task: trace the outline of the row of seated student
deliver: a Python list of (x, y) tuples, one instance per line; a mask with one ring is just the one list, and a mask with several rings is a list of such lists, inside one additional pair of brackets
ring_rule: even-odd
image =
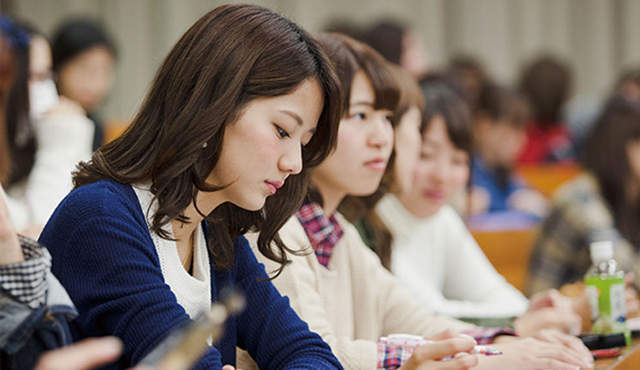
[[(112, 334), (122, 340), (122, 355), (110, 368), (125, 368), (141, 362), (163, 339), (207, 310), (225, 285), (240, 288), (246, 296), (247, 310), (228, 320), (224, 337), (214, 346), (208, 346), (194, 369), (235, 366), (238, 346), (238, 368), (440, 368), (442, 357), (471, 350), (475, 343), (490, 343), (504, 353), (500, 356), (459, 356), (446, 362), (448, 367), (485, 369), (504, 368), (593, 367), (591, 355), (575, 336), (581, 325), (570, 300), (549, 289), (528, 300), (502, 280), (483, 257), (461, 220), (446, 203), (468, 182), (472, 152), (471, 114), (462, 96), (444, 81), (426, 80), (422, 95), (415, 82), (362, 43), (340, 34), (311, 35), (282, 16), (254, 5), (226, 5), (209, 12), (184, 34), (165, 59), (136, 118), (120, 139), (99, 148), (73, 175), (74, 189), (58, 206), (46, 225), (37, 245), (22, 238), (22, 253), (3, 210), (1, 247), (12, 251), (0, 270), (3, 297), (16, 304), (7, 328), (16, 329), (28, 315), (37, 333), (26, 340), (9, 335), (2, 344), (8, 367), (32, 366), (44, 350), (68, 344), (69, 335), (56, 336), (37, 325), (47, 310), (75, 341)], [(512, 311), (499, 315), (518, 316), (511, 327), (481, 327), (435, 313), (457, 305), (452, 301), (433, 308), (405, 290), (421, 279), (436, 301), (465, 300), (469, 283), (487, 282), (488, 305), (500, 296)], [(434, 275), (395, 278), (366, 245), (352, 222), (357, 222), (390, 268), (400, 275), (413, 268), (399, 252), (425, 222), (446, 226), (433, 232), (433, 248), (421, 266), (434, 265)], [(434, 344), (393, 346), (383, 337), (397, 333), (422, 335), (436, 340)], [(413, 229), (395, 229), (384, 207), (404, 218)], [(473, 266), (452, 264), (446, 260), (450, 251), (466, 258)], [(54, 295), (68, 304), (62, 311), (51, 311)], [(34, 281), (25, 289), (20, 273)], [(460, 304), (459, 318), (469, 315)], [(77, 317), (66, 326), (69, 314)], [(466, 273), (477, 268), (478, 276)]]
[[(515, 211), (532, 220), (538, 220), (546, 214), (548, 202), (541, 194), (534, 190), (515, 173), (516, 166), (521, 163), (542, 163), (569, 162), (574, 159), (574, 144), (569, 131), (562, 119), (561, 110), (570, 93), (571, 77), (569, 68), (559, 60), (549, 57), (543, 57), (533, 61), (523, 72), (518, 90), (504, 87), (494, 83), (480, 62), (472, 57), (460, 55), (452, 60), (444, 72), (449, 76), (465, 98), (471, 110), (474, 123), (475, 148), (473, 158), (474, 173), (469, 212), (476, 214), (511, 211)], [(334, 23), (328, 28), (342, 31), (372, 46), (389, 61), (402, 66), (418, 79), (424, 78), (428, 70), (428, 57), (417, 32), (394, 21), (383, 21), (366, 30), (353, 27), (347, 22)], [(501, 146), (494, 145), (495, 141), (501, 141)]]
[(55, 34), (51, 48), (45, 37), (32, 27), (17, 23), (6, 16), (0, 18), (2, 33), (2, 83), (0, 90), (4, 127), (2, 149), (5, 153), (2, 165), (7, 175), (1, 181), (9, 196), (7, 200), (15, 225), (22, 233), (37, 237), (56, 206), (71, 189), (70, 173), (79, 161), (90, 159), (92, 152), (103, 143), (102, 127), (94, 112), (104, 99), (112, 84), (115, 49), (111, 41), (99, 27), (90, 21), (78, 19), (64, 23)]
[[(564, 106), (569, 94), (571, 78), (569, 67), (555, 58), (544, 57), (534, 61), (523, 71), (519, 90), (503, 87), (491, 81), (480, 62), (468, 56), (453, 59), (446, 73), (465, 98), (473, 116), (473, 151), (467, 150), (472, 156), (471, 190), (460, 209), (464, 213), (520, 211), (544, 222), (534, 246), (528, 281), (530, 294), (581, 280), (590, 263), (587, 245), (592, 241), (608, 237), (618, 241), (616, 257), (625, 261), (624, 268), (628, 271), (637, 271), (638, 249), (633, 231), (619, 232), (620, 228), (632, 230), (637, 216), (637, 200), (624, 189), (634, 176), (634, 145), (636, 138), (633, 123), (614, 123), (613, 117), (601, 116), (597, 122), (594, 113), (577, 127), (571, 113)], [(405, 283), (415, 286), (414, 295), (427, 297), (432, 308), (450, 299), (453, 306), (446, 306), (445, 312), (455, 314), (457, 308), (469, 303), (475, 310), (483, 300), (490, 300), (491, 294), (461, 294), (452, 283), (463, 281), (459, 276), (451, 277), (445, 285), (442, 279), (433, 278), (433, 271), (452, 269), (438, 267), (446, 263), (446, 259), (434, 251), (439, 244), (437, 237), (446, 227), (435, 222), (436, 216), (423, 226), (423, 233), (403, 237), (403, 243), (421, 245), (409, 253), (397, 247), (392, 250), (397, 260), (402, 259), (410, 268), (394, 267), (394, 273), (405, 276)], [(515, 171), (519, 163), (535, 162), (544, 163), (572, 161), (578, 150), (585, 146), (582, 164), (591, 173), (598, 162), (601, 166), (598, 183), (608, 181), (616, 189), (606, 196), (598, 190), (599, 185), (591, 179), (590, 195), (586, 195), (586, 179), (593, 176), (585, 174), (559, 192), (550, 210), (550, 202), (529, 186)], [(398, 54), (385, 46), (391, 35), (398, 35), (401, 28), (384, 23), (359, 37), (364, 40), (374, 39), (373, 45), (391, 60)], [(640, 97), (640, 72), (632, 70), (623, 74), (614, 86), (612, 96), (619, 95), (632, 101)], [(381, 213), (387, 224), (406, 231), (412, 223), (400, 216), (404, 210), (419, 203), (416, 198), (404, 201), (398, 213), (390, 212), (391, 206)], [(627, 288), (629, 316), (636, 316), (639, 310), (636, 289)], [(602, 155), (602, 151), (615, 154), (622, 165), (613, 173)], [(628, 145), (616, 146), (612, 140), (606, 145), (603, 141), (612, 134)], [(431, 294), (422, 287), (441, 281), (436, 295)], [(387, 247), (378, 252), (384, 262), (391, 254)], [(427, 269), (420, 269), (422, 262), (429, 259), (437, 261)], [(603, 127), (625, 131), (617, 134), (605, 133)], [(465, 245), (456, 239), (448, 245)], [(610, 105), (601, 104), (598, 111), (602, 111)], [(604, 181), (605, 167), (610, 179)], [(421, 275), (427, 275), (429, 279), (416, 279)], [(483, 255), (474, 261), (486, 261)], [(371, 235), (365, 227), (363, 235)], [(562, 120), (572, 123), (568, 128)], [(465, 254), (452, 252), (457, 257)], [(423, 187), (429, 181), (422, 179)], [(501, 307), (509, 311), (509, 305)], [(635, 118), (627, 117), (630, 122)]]

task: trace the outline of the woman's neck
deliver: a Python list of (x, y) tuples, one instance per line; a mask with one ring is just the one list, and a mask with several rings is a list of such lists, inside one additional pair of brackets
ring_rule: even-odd
[(494, 157), (492, 148), (488, 148), (486, 144), (480, 144), (479, 146), (478, 144), (478, 149), (477, 154), (486, 168), (491, 169), (495, 169), (493, 168), (497, 167), (495, 158)]
[(203, 215), (207, 215), (213, 212), (213, 210), (227, 201), (221, 198), (221, 195), (217, 192), (208, 193), (198, 192), (196, 196), (197, 210), (193, 202), (181, 213), (190, 221), (187, 223), (174, 220), (171, 223), (179, 256), (185, 270), (191, 274), (190, 270), (193, 263), (193, 257), (194, 241), (198, 237), (194, 233), (199, 223), (204, 219)]
[(401, 194), (398, 195), (395, 195), (397, 199), (401, 204), (409, 213), (417, 218), (424, 219), (428, 219), (432, 217), (438, 213), (442, 208), (441, 206), (436, 209), (428, 210), (419, 208), (418, 206), (419, 203), (415, 202), (410, 196), (404, 196)]
[(196, 196), (196, 200), (200, 213), (196, 208), (193, 202), (182, 212), (182, 215), (189, 219), (189, 223), (184, 223), (174, 219), (171, 223), (173, 228), (174, 237), (179, 241), (184, 241), (186, 244), (200, 222), (204, 219), (204, 215), (209, 215), (221, 204), (225, 203), (225, 199), (221, 199), (217, 192), (208, 193), (198, 192)]
[(323, 202), (323, 210), (326, 216), (329, 217), (334, 214), (342, 200), (348, 195), (344, 192), (333, 189), (329, 186), (319, 183), (314, 185), (320, 194)]

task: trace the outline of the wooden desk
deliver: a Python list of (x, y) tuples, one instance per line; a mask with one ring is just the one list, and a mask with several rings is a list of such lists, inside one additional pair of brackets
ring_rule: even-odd
[(489, 260), (499, 273), (511, 284), (518, 289), (524, 292), (528, 275), (528, 265), (533, 243), (537, 230), (535, 229), (530, 229), (526, 230), (517, 230), (488, 232), (478, 231), (472, 231), (473, 236)]
[(528, 164), (518, 165), (517, 171), (525, 180), (526, 182), (546, 196), (550, 198), (557, 188), (565, 182), (570, 180), (577, 176), (580, 172), (580, 167), (576, 164), (550, 164), (544, 165)]
[(636, 370), (640, 369), (640, 338), (634, 338), (631, 345), (627, 347), (619, 358), (603, 359), (596, 360), (594, 370)]

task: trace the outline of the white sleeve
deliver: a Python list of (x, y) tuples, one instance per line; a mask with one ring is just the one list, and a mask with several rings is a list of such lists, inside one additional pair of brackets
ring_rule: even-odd
[(427, 270), (429, 268), (428, 264), (420, 258), (416, 258), (410, 251), (404, 250), (394, 250), (392, 260), (392, 271), (398, 278), (410, 291), (413, 299), (414, 299), (430, 311), (438, 313), (445, 313), (455, 317), (456, 316), (445, 311), (441, 308), (447, 304), (447, 300), (443, 295), (441, 290), (437, 288), (432, 279), (432, 277)]
[(44, 225), (59, 203), (68, 193), (72, 188), (71, 173), (80, 161), (85, 161), (91, 159), (94, 128), (92, 123), (87, 117), (76, 115), (50, 115), (35, 124), (38, 146), (34, 165), (27, 182), (25, 194), (25, 201), (31, 213), (32, 223), (39, 225)]
[(517, 317), (524, 313), (530, 304), (524, 295), (504, 279), (491, 264), (458, 215), (452, 208), (445, 208), (447, 227), (452, 238), (447, 239), (449, 244), (446, 248), (446, 273), (442, 295), (444, 299), (439, 304), (438, 311), (447, 313), (455, 317)]
[(9, 214), (9, 217), (15, 229), (19, 231), (26, 229), (31, 223), (30, 217), (30, 213), (27, 206), (24, 201), (11, 197), (5, 193), (4, 189), (0, 186), (0, 196), (5, 200)]

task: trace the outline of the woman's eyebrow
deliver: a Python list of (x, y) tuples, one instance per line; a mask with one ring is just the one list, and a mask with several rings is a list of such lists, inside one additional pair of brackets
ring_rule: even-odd
[(301, 117), (297, 114), (296, 113), (289, 110), (280, 110), (280, 112), (284, 113), (291, 117), (295, 119), (298, 125), (302, 125), (303, 123), (303, 121)]
[(349, 103), (350, 107), (359, 106), (373, 107), (374, 105), (372, 102), (368, 101), (355, 101), (357, 102)]
[[(288, 110), (280, 110), (280, 112), (285, 114), (295, 119), (299, 127), (303, 125), (303, 121), (301, 117), (296, 113), (292, 111)], [(318, 129), (314, 128), (307, 131), (310, 132), (311, 134), (315, 134), (317, 130)]]

